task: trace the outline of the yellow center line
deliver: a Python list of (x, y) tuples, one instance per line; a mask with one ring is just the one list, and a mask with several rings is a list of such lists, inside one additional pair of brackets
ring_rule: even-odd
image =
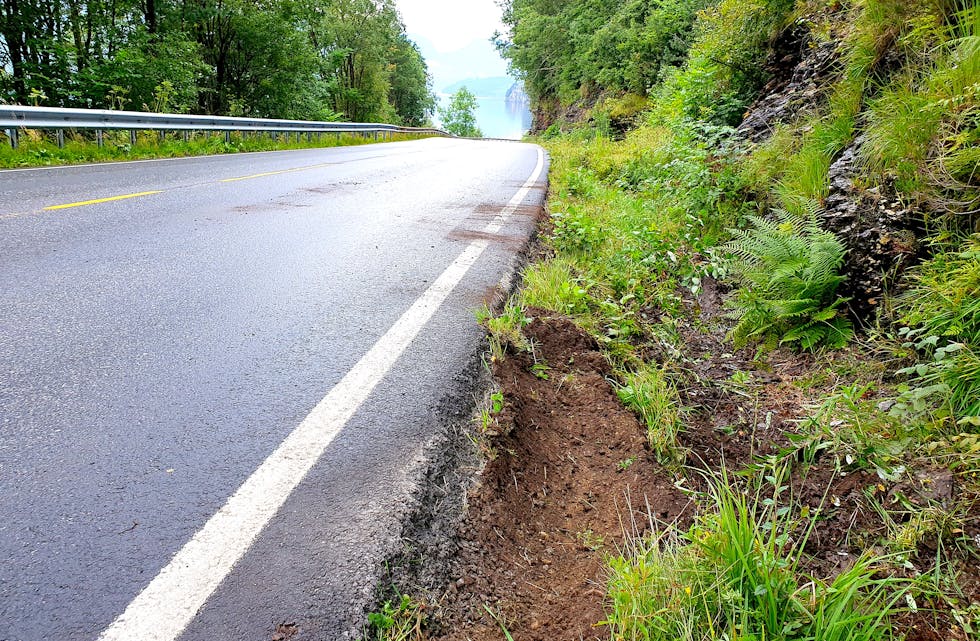
[[(250, 175), (217, 180), (220, 183), (228, 183), (257, 178), (310, 170), (352, 162), (384, 157), (386, 155), (378, 155), (341, 162), (330, 162), (275, 171), (259, 173)], [(163, 193), (162, 189), (129, 194), (44, 207), (41, 211), (52, 211), (123, 200)], [(26, 212), (22, 213), (0, 214), (0, 220), (19, 217), (33, 212)], [(214, 184), (205, 182), (200, 184)]]
[(224, 183), (233, 182), (257, 178), (283, 174), (320, 168), (334, 165), (338, 163), (323, 163), (321, 164), (313, 165), (294, 168), (283, 170), (267, 172), (238, 177), (223, 179), (218, 182)]
[(90, 200), (76, 202), (72, 203), (50, 206), (43, 208), (43, 211), (49, 211), (65, 209), (102, 203), (122, 200), (162, 193), (161, 191), (147, 191), (137, 193)]

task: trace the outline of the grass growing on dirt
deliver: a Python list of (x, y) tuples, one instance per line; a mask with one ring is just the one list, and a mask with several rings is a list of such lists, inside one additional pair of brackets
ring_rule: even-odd
[(681, 423), (678, 409), (679, 399), (676, 390), (667, 373), (654, 363), (646, 363), (639, 370), (627, 373), (623, 377), (623, 383), (617, 389), (617, 394), (623, 403), (642, 417), (647, 427), (647, 436), (650, 446), (660, 462), (666, 465), (672, 465), (683, 462), (685, 457), (677, 442), (677, 437)]
[[(132, 160), (221, 154), (230, 153), (346, 146), (374, 143), (373, 139), (344, 134), (339, 137), (329, 134), (312, 140), (294, 135), (287, 142), (284, 136), (274, 139), (265, 134), (244, 134), (233, 132), (229, 142), (225, 141), (224, 133), (210, 134), (195, 131), (186, 142), (181, 135), (169, 135), (161, 141), (157, 132), (140, 132), (135, 145), (131, 144), (129, 132), (105, 132), (103, 146), (99, 147), (91, 137), (80, 134), (67, 134), (64, 148), (59, 148), (51, 135), (36, 131), (21, 131), (18, 149), (12, 149), (4, 136), (0, 136), (0, 168), (4, 169)], [(392, 140), (411, 140), (423, 137), (409, 134), (395, 134)]]
[[(813, 39), (839, 42), (838, 60), (810, 104), (759, 144), (746, 144), (724, 122), (740, 102), (707, 103), (739, 93), (701, 60), (691, 61), (654, 90), (648, 110), (622, 140), (610, 140), (607, 129), (581, 125), (545, 141), (552, 158), (548, 257), (526, 269), (524, 286), (507, 309), (538, 309), (569, 317), (596, 339), (608, 359), (619, 398), (646, 424), (651, 455), (673, 471), (699, 507), (690, 528), (650, 522), (650, 534), (634, 537), (609, 563), (606, 627), (614, 639), (888, 639), (980, 639), (980, 304), (980, 240), (974, 229), (980, 194), (977, 135), (980, 5), (973, 1), (945, 3), (859, 0), (847, 6), (800, 2), (791, 18), (807, 26)], [(852, 318), (839, 290), (849, 239), (823, 229), (821, 207), (830, 190), (830, 165), (851, 145), (856, 147), (854, 190), (892, 193), (920, 216), (924, 260), (901, 280), (893, 280), (880, 318)], [(765, 8), (724, 3), (699, 21), (694, 53), (722, 43), (738, 49), (738, 33), (716, 33)], [(533, 350), (509, 333), (522, 327), (512, 319), (490, 328), (505, 359), (508, 345)], [(609, 122), (608, 114), (593, 113), (592, 123)]]
[(772, 476), (753, 493), (744, 493), (724, 471), (712, 478), (702, 512), (690, 529), (681, 533), (672, 527), (654, 536), (634, 540), (629, 553), (611, 560), (609, 586), (609, 624), (614, 639), (656, 641), (715, 639), (805, 639), (867, 641), (892, 638), (888, 617), (904, 591), (903, 580), (876, 577), (879, 560), (870, 555), (860, 557), (851, 567), (827, 582), (801, 570), (802, 551), (812, 531), (812, 521), (794, 514), (785, 494), (789, 488)]
[(423, 631), (426, 619), (426, 608), (423, 603), (403, 594), (397, 601), (386, 601), (378, 611), (368, 614), (368, 624), (370, 631), (363, 641), (424, 641)]

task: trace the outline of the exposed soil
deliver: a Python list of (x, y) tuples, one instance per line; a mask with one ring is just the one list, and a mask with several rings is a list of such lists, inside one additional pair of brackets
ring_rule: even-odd
[(535, 349), (510, 356), (493, 367), (508, 403), (498, 418), (501, 434), (491, 442), (492, 452), (478, 488), (471, 494), (459, 559), (460, 576), (451, 589), (451, 603), (444, 603), (446, 640), (502, 639), (501, 624), (520, 640), (608, 638), (608, 633), (595, 626), (603, 618), (602, 603), (605, 583), (603, 556), (617, 550), (627, 532), (634, 534), (649, 528), (649, 512), (662, 522), (672, 522), (683, 516), (689, 500), (673, 486), (673, 478), (657, 465), (649, 451), (636, 417), (622, 406), (607, 379), (608, 365), (592, 340), (567, 319), (540, 316), (524, 329)]
[[(722, 302), (727, 293), (720, 284), (708, 278), (699, 297), (685, 300), (687, 312), (678, 326), (684, 348), (677, 374), (684, 425), (678, 444), (688, 453), (683, 482), (657, 463), (647, 444), (644, 427), (615, 395), (609, 366), (594, 340), (567, 319), (541, 310), (527, 310), (534, 319), (523, 330), (532, 350), (512, 349), (502, 361), (493, 363), (493, 378), (506, 403), (481, 436), (484, 467), (477, 475), (478, 460), (462, 454), (431, 472), (430, 495), (419, 500), (431, 510), (405, 532), (405, 552), (390, 568), (389, 582), (408, 594), (421, 595), (427, 606), (427, 638), (448, 641), (501, 641), (506, 631), (520, 641), (609, 639), (609, 630), (602, 627), (606, 579), (605, 558), (623, 550), (624, 540), (653, 528), (686, 527), (694, 515), (693, 493), (706, 488), (702, 472), (738, 471), (772, 455), (800, 462), (799, 445), (792, 438), (815, 404), (819, 404), (848, 371), (861, 371), (859, 379), (884, 370), (856, 346), (822, 358), (778, 349), (757, 363), (754, 350), (733, 351), (725, 333), (729, 325)], [(847, 569), (888, 532), (871, 502), (879, 502), (898, 526), (908, 519), (903, 503), (946, 506), (963, 490), (960, 478), (941, 466), (909, 470), (901, 479), (888, 481), (868, 469), (848, 469), (833, 452), (819, 452), (808, 465), (793, 465), (788, 489), (798, 505), (820, 515), (808, 537), (801, 570), (828, 580)], [(965, 640), (946, 604), (924, 602), (897, 620), (897, 631), (911, 641)], [(963, 552), (946, 557), (956, 568), (963, 607), (980, 603), (980, 566), (971, 554), (980, 539), (979, 513), (965, 520)], [(907, 577), (930, 570), (936, 557), (936, 540), (926, 537), (911, 557)], [(642, 347), (646, 359), (665, 360), (654, 340)]]
[[(675, 477), (656, 462), (646, 443), (643, 425), (620, 403), (609, 380), (610, 368), (595, 342), (569, 320), (531, 309), (534, 319), (524, 330), (534, 349), (515, 352), (493, 366), (494, 377), (507, 402), (484, 447), (488, 461), (477, 484), (469, 493), (447, 580), (430, 615), (431, 636), (448, 641), (500, 641), (504, 629), (521, 641), (556, 639), (608, 639), (609, 631), (601, 627), (606, 576), (603, 557), (621, 550), (625, 538), (673, 524), (686, 527), (695, 511), (689, 495), (677, 489)], [(754, 361), (752, 351), (729, 353), (719, 285), (709, 281), (699, 299), (686, 301), (692, 319), (681, 327), (688, 385), (681, 390), (682, 404), (689, 409), (679, 444), (688, 451), (687, 488), (701, 490), (698, 471), (740, 470), (766, 456), (793, 456), (792, 436), (809, 408), (825, 394), (820, 385), (800, 382), (828, 365), (810, 356), (779, 350), (763, 364)], [(893, 506), (896, 496), (942, 504), (956, 492), (955, 476), (940, 468), (916, 471), (910, 479), (890, 483), (868, 470), (844, 471), (830, 454), (807, 465), (794, 466), (789, 489), (800, 504), (822, 514), (807, 541), (803, 570), (828, 579), (845, 570), (883, 534), (881, 518), (870, 506), (869, 496)], [(912, 640), (963, 639), (949, 612), (923, 602), (918, 613), (908, 613), (897, 621), (899, 631)], [(965, 603), (980, 602), (980, 570), (966, 558), (958, 560)], [(920, 570), (927, 570), (935, 551), (926, 540), (914, 559)], [(849, 362), (868, 358), (852, 349), (839, 356)], [(732, 383), (734, 372), (752, 373), (747, 384)], [(903, 517), (897, 510), (892, 516), (900, 524)], [(973, 528), (962, 536), (975, 537)]]

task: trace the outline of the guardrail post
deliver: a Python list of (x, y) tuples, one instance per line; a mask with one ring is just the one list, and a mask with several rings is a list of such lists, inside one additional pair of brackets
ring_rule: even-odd
[(225, 130), (225, 142), (226, 144), (230, 144), (231, 140), (231, 134), (230, 130)]
[(166, 138), (166, 134), (164, 130), (161, 129), (159, 132), (159, 141), (164, 142)]
[(130, 130), (130, 142), (131, 146), (135, 146), (137, 143), (137, 134), (136, 130), (132, 129), (134, 130)]
[(189, 141), (189, 131), (187, 130), (183, 130), (182, 133), (183, 142), (186, 143)]
[(56, 131), (56, 140), (58, 148), (64, 148), (65, 141), (64, 132), (63, 128)]
[(6, 131), (12, 149), (18, 149), (18, 132), (16, 128), (11, 128)]
[(307, 142), (312, 142), (312, 132), (307, 132)]
[(103, 130), (97, 128), (96, 133), (96, 137), (97, 147), (102, 148), (103, 146)]

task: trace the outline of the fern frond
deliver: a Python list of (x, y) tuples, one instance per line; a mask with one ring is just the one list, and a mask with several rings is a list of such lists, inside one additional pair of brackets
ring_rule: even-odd
[(844, 279), (839, 273), (846, 251), (836, 236), (820, 227), (817, 207), (808, 207), (800, 215), (778, 210), (772, 218), (748, 216), (749, 228), (732, 230), (732, 240), (724, 247), (730, 256), (729, 267), (742, 286), (732, 305), (738, 324), (731, 333), (736, 346), (773, 333), (780, 336), (782, 342), (797, 343), (806, 350), (821, 344), (838, 345), (846, 343), (852, 332), (849, 323), (838, 315), (837, 308), (844, 301), (835, 293)]

